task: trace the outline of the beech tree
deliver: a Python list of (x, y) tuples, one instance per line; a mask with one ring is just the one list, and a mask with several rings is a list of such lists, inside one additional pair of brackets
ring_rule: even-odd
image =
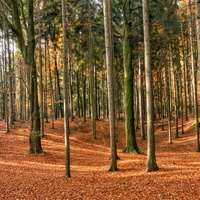
[[(28, 75), (28, 81), (30, 112), (30, 151), (32, 153), (43, 153), (41, 144), (40, 131), (40, 114), (38, 102), (37, 80), (37, 76), (35, 60), (35, 40), (34, 21), (34, 17), (33, 15), (34, 11), (33, 6), (34, 0), (27, 0), (24, 4), (19, 2), (15, 0), (11, 0), (7, 5), (4, 1), (0, 1), (1, 7), (1, 15), (9, 27), (15, 35), (17, 43), (23, 57), (25, 63), (29, 66)], [(25, 8), (27, 12), (27, 15), (25, 15)], [(9, 18), (12, 17), (12, 20)]]
[[(199, 80), (200, 75), (200, 2), (199, 0), (195, 0), (196, 8), (196, 23), (197, 39), (197, 70), (198, 68), (197, 75), (193, 77), (198, 79), (196, 80), (194, 78), (193, 83), (194, 84), (195, 84), (197, 85), (195, 86), (199, 88), (200, 84), (200, 82), (198, 81), (197, 80)], [(199, 129), (197, 125), (196, 126), (196, 151), (199, 152), (200, 150), (199, 133)], [(196, 98), (193, 100), (197, 101), (196, 108), (195, 106), (196, 118), (197, 118), (196, 120), (196, 124), (200, 123), (198, 121), (198, 103), (197, 92), (196, 94)], [(194, 88), (196, 93), (197, 88), (196, 88)]]
[(143, 5), (143, 17), (144, 37), (144, 41), (145, 55), (146, 85), (146, 94), (147, 114), (147, 136), (148, 140), (147, 157), (147, 166), (146, 170), (149, 172), (150, 171), (154, 171), (158, 170), (158, 167), (156, 162), (155, 147), (154, 125), (154, 119), (153, 94), (153, 90), (152, 85), (153, 87), (152, 79), (152, 75), (151, 56), (150, 37), (149, 18), (148, 0), (144, 0), (142, 1)]
[(66, 164), (65, 162), (66, 170), (65, 175), (66, 177), (70, 177), (71, 176), (70, 171), (70, 145), (69, 136), (70, 132), (69, 125), (69, 112), (68, 107), (69, 89), (69, 84), (70, 84), (68, 75), (69, 69), (68, 71), (67, 59), (66, 55), (67, 55), (67, 30), (66, 11), (66, 4), (65, 0), (62, 0), (62, 21), (63, 39), (63, 60), (64, 78), (64, 126), (65, 144), (65, 156)]
[(136, 141), (134, 121), (134, 117), (133, 96), (133, 86), (134, 72), (132, 64), (132, 38), (131, 34), (133, 22), (132, 23), (131, 17), (132, 9), (131, 11), (132, 5), (132, 0), (128, 0), (124, 2), (123, 12), (124, 14), (124, 18), (123, 43), (122, 41), (123, 49), (123, 55), (124, 75), (124, 103), (125, 121), (126, 141), (126, 146), (124, 150), (126, 152), (132, 153), (140, 151), (139, 150)]
[[(133, 59), (133, 31), (134, 25), (133, 27), (134, 22), (132, 18), (133, 14), (134, 6), (138, 6), (138, 2), (134, 2), (130, 0), (127, 0), (119, 3), (123, 3), (122, 12), (123, 10), (123, 19), (122, 19), (118, 16), (115, 17), (118, 21), (116, 20), (113, 21), (113, 25), (115, 29), (120, 36), (122, 44), (123, 67), (124, 77), (124, 98), (123, 102), (124, 110), (124, 123), (126, 135), (126, 145), (124, 149), (124, 152), (133, 153), (138, 153), (139, 149), (137, 145), (135, 132), (134, 111), (134, 95), (136, 96), (136, 94), (134, 94), (134, 76)], [(121, 19), (123, 23), (119, 22), (119, 21), (118, 17), (119, 18)], [(122, 26), (120, 25), (123, 24)]]
[(103, 1), (104, 9), (104, 17), (105, 37), (105, 43), (106, 55), (107, 75), (108, 94), (109, 108), (109, 112), (110, 132), (110, 137), (111, 157), (111, 162), (109, 171), (116, 171), (117, 169), (117, 157), (116, 142), (115, 123), (115, 109), (114, 90), (114, 86), (113, 67), (113, 47), (112, 28), (112, 7), (111, 0), (105, 0)]
[[(196, 76), (195, 62), (194, 57), (194, 43), (193, 38), (192, 21), (193, 21), (192, 18), (191, 4), (191, 0), (188, 0), (188, 23), (189, 41), (190, 51), (191, 59), (192, 77), (193, 93), (194, 108), (195, 120), (196, 138), (196, 151), (198, 152), (200, 151), (199, 134), (199, 123), (198, 118), (199, 114), (198, 103), (197, 83)], [(197, 28), (198, 26), (198, 19), (197, 21)], [(197, 8), (197, 13), (198, 11), (198, 7)], [(197, 34), (199, 34), (198, 31)], [(199, 38), (199, 36), (196, 37)], [(198, 6), (198, 4), (196, 5)]]

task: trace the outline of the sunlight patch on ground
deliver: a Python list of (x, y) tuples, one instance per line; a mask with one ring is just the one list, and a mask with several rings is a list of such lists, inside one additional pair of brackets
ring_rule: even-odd
[(105, 166), (88, 166), (76, 165), (72, 165), (71, 168), (72, 170), (79, 171), (106, 171), (107, 167)]
[(17, 167), (18, 168), (22, 167), (34, 169), (38, 169), (38, 167), (41, 168), (52, 168), (63, 169), (64, 167), (64, 165), (56, 164), (50, 164), (44, 163), (32, 162), (26, 161), (18, 163), (14, 162), (10, 162), (0, 161), (0, 165), (13, 166)]
[(193, 137), (181, 138), (177, 140), (173, 140), (173, 143), (177, 143), (175, 144), (182, 143), (188, 143), (190, 141), (196, 140), (196, 138), (192, 136)]
[(88, 149), (84, 149), (79, 147), (73, 146), (71, 146), (71, 150), (76, 150), (82, 152), (84, 152), (93, 153), (94, 155), (98, 153), (99, 154), (106, 155), (110, 155), (110, 152), (106, 153), (108, 152), (101, 152), (96, 150)]

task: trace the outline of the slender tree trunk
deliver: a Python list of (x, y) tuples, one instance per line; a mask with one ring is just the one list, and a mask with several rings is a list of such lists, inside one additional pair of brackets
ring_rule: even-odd
[[(177, 70), (174, 65), (176, 64), (172, 62), (172, 59), (170, 54), (170, 67), (172, 67), (173, 73), (173, 77), (174, 77), (173, 81), (174, 93), (174, 103), (175, 119), (175, 138), (178, 138), (179, 137), (178, 128), (178, 95), (177, 80), (177, 73), (176, 75)], [(172, 51), (173, 46), (172, 48), (170, 48)], [(170, 53), (172, 53), (171, 51)]]
[[(188, 121), (188, 109), (187, 94), (187, 86), (186, 79), (187, 81), (186, 76), (186, 57), (185, 48), (182, 48), (182, 52), (183, 56), (182, 55), (183, 59), (182, 57), (183, 69), (183, 86), (184, 100), (184, 104), (185, 116), (185, 120)], [(183, 30), (183, 26), (181, 23), (181, 37), (183, 44), (183, 46), (185, 46), (185, 42)]]
[(144, 100), (143, 85), (142, 70), (142, 66), (141, 59), (139, 56), (139, 103), (140, 119), (140, 123), (141, 135), (141, 139), (144, 140), (146, 139), (144, 125), (144, 109), (143, 111), (144, 105)]
[(166, 105), (167, 109), (168, 123), (168, 131), (169, 143), (172, 144), (172, 139), (171, 124), (171, 115), (170, 100), (170, 96), (169, 81), (169, 72), (166, 66), (165, 67), (165, 75), (166, 87), (165, 91), (166, 89)]
[(68, 53), (68, 59), (69, 73), (70, 79), (69, 98), (69, 106), (70, 110), (69, 113), (71, 121), (74, 121), (74, 110), (73, 101), (74, 103), (73, 96), (73, 67), (71, 51), (71, 44), (69, 40), (68, 44), (69, 42)]
[(48, 39), (47, 42), (47, 46), (48, 62), (49, 78), (50, 87), (50, 91), (51, 105), (51, 113), (52, 125), (53, 130), (54, 128), (55, 112), (54, 107), (55, 109), (54, 104), (54, 98), (53, 83), (51, 69), (51, 63), (49, 46)]
[(91, 71), (91, 100), (92, 106), (91, 104), (92, 109), (91, 107), (92, 113), (92, 133), (95, 140), (97, 138), (96, 133), (96, 117), (97, 119), (96, 114), (97, 116), (96, 109), (96, 96), (95, 81), (95, 73), (96, 67), (94, 66)]
[(60, 84), (59, 73), (56, 65), (55, 70), (55, 80), (56, 78), (55, 83), (56, 81), (57, 95), (58, 104), (59, 106), (58, 105), (59, 110), (58, 111), (60, 115), (58, 116), (62, 118), (64, 117), (63, 108), (62, 98)]
[(82, 73), (83, 77), (82, 78), (83, 80), (82, 81), (83, 95), (83, 121), (85, 124), (86, 120), (86, 108), (87, 110), (86, 105), (86, 76), (84, 72), (84, 70)]
[(79, 76), (79, 72), (78, 70), (75, 74), (76, 80), (76, 92), (77, 96), (76, 105), (76, 117), (80, 118), (81, 116), (81, 109), (80, 106), (81, 108), (80, 103), (80, 93), (79, 84), (80, 86), (79, 82), (80, 78)]
[[(6, 129), (6, 133), (10, 132), (9, 121), (9, 108), (8, 93), (8, 68), (7, 70), (8, 62), (6, 54), (7, 56), (7, 44), (5, 39), (4, 38), (3, 44), (4, 44), (3, 48), (4, 56), (4, 74), (5, 72), (4, 81), (4, 104), (5, 112), (4, 110), (5, 115)], [(5, 35), (6, 36), (5, 30), (4, 32), (4, 36), (6, 39)]]
[(40, 134), (43, 138), (44, 136), (44, 100), (43, 95), (44, 97), (43, 92), (43, 70), (42, 55), (42, 51), (41, 38), (42, 40), (41, 35), (41, 24), (40, 26), (39, 41), (39, 67), (40, 77), (39, 81), (40, 89), (40, 126), (41, 126), (40, 130)]
[(162, 130), (164, 130), (164, 116), (163, 101), (163, 77), (162, 73), (163, 73), (162, 69), (160, 69), (159, 76), (159, 81), (160, 85), (159, 89), (160, 99), (160, 108), (161, 122)]
[(45, 122), (48, 123), (49, 123), (48, 118), (48, 102), (47, 98), (48, 92), (48, 85), (47, 87), (48, 83), (47, 78), (48, 77), (47, 62), (47, 41), (46, 43), (47, 38), (45, 38), (45, 49), (44, 62), (45, 68), (44, 66), (45, 70), (45, 80), (44, 95), (44, 117), (46, 118)]
[[(197, 52), (198, 54), (197, 59), (198, 57), (197, 62), (197, 70), (198, 68), (197, 75), (197, 81), (198, 79), (197, 83), (198, 89), (200, 86), (200, 80), (199, 82), (200, 76), (200, 2), (199, 0), (195, 0), (196, 8), (196, 24), (197, 30), (196, 28), (197, 34), (197, 50), (198, 48)], [(196, 129), (196, 151), (199, 152), (200, 150), (199, 137), (199, 133)], [(196, 112), (198, 113), (197, 110)]]
[(67, 27), (66, 18), (66, 1), (64, 0), (62, 0), (62, 20), (63, 38), (63, 59), (64, 77), (64, 125), (65, 143), (65, 164), (66, 168), (65, 175), (67, 177), (71, 177), (70, 170), (70, 143), (69, 136), (70, 132), (69, 125), (69, 111), (68, 107), (69, 89), (69, 78), (68, 76), (69, 66), (66, 65), (68, 64), (67, 57), (67, 38), (66, 25)]
[(151, 171), (155, 171), (159, 169), (156, 162), (155, 142), (154, 129), (154, 125), (153, 96), (153, 90), (152, 86), (153, 86), (152, 80), (152, 76), (151, 57), (150, 36), (149, 19), (149, 17), (148, 0), (144, 0), (142, 1), (143, 5), (143, 17), (144, 37), (145, 57), (146, 81), (146, 93), (147, 113), (147, 136), (148, 140), (147, 153), (147, 162), (146, 171), (150, 172)]
[(112, 31), (112, 7), (111, 0), (105, 0), (103, 2), (104, 14), (104, 18), (105, 38), (106, 58), (107, 72), (108, 88), (109, 112), (110, 132), (110, 140), (111, 154), (111, 158), (110, 167), (109, 171), (116, 171), (117, 169), (117, 155), (116, 142), (115, 123), (115, 110), (114, 91), (114, 86), (113, 67), (113, 50)]
[(195, 123), (196, 141), (196, 151), (199, 152), (200, 152), (199, 132), (199, 128), (198, 113), (198, 101), (197, 86), (196, 73), (194, 57), (194, 46), (193, 37), (192, 20), (191, 4), (191, 0), (188, 0), (188, 11), (189, 29), (189, 40), (190, 50), (191, 58), (192, 76), (192, 83), (194, 96), (193, 97), (194, 105)]
[[(53, 55), (54, 59), (54, 68), (53, 72), (54, 76), (54, 95), (53, 93), (54, 100), (54, 104), (53, 102), (54, 108), (54, 112), (55, 116), (54, 117), (56, 121), (59, 116), (59, 109), (57, 108), (59, 108), (58, 104), (59, 106), (58, 101), (58, 93), (59, 95), (58, 91), (57, 76), (56, 78), (57, 72), (57, 51), (56, 53), (57, 49), (55, 44), (54, 47), (54, 57)], [(52, 83), (53, 85), (53, 81), (52, 79)]]
[(6, 32), (7, 46), (7, 50), (8, 62), (7, 60), (8, 68), (8, 84), (9, 94), (8, 92), (9, 98), (8, 105), (8, 110), (9, 124), (14, 125), (14, 112), (13, 105), (14, 107), (13, 96), (13, 73), (12, 66), (10, 45), (9, 36), (10, 35), (8, 30), (6, 27)]
[(180, 100), (180, 104), (181, 118), (181, 134), (184, 134), (184, 120), (183, 105), (183, 95), (182, 97), (183, 93), (182, 78), (183, 76), (181, 71), (180, 77), (179, 75), (179, 80), (180, 94), (179, 92)]

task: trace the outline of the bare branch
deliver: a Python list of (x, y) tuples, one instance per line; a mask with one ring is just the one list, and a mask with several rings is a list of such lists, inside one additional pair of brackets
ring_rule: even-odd
[(5, 6), (8, 10), (12, 10), (11, 9), (7, 3), (6, 4), (5, 0), (0, 0), (0, 1), (4, 6), (5, 4)]

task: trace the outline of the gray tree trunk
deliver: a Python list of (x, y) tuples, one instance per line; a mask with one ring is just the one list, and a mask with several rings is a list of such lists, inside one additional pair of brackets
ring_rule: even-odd
[[(193, 36), (192, 21), (191, 0), (188, 0), (188, 18), (189, 22), (188, 26), (189, 30), (189, 41), (190, 51), (191, 59), (192, 75), (192, 79), (193, 93), (194, 109), (195, 119), (195, 123), (196, 141), (196, 151), (199, 152), (200, 150), (199, 134), (199, 130), (198, 113), (198, 101), (197, 86), (196, 73), (194, 55), (194, 45)], [(199, 34), (198, 32), (197, 34)]]
[(70, 85), (68, 74), (69, 70), (68, 67), (70, 67), (66, 64), (68, 64), (67, 57), (67, 33), (66, 29), (67, 24), (66, 19), (66, 0), (62, 0), (62, 20), (63, 38), (63, 59), (64, 77), (64, 117), (64, 126), (65, 144), (65, 164), (66, 168), (65, 175), (67, 177), (71, 177), (70, 170), (70, 143), (69, 136), (70, 132), (69, 125), (69, 111), (68, 107), (69, 89), (69, 83)]
[(107, 79), (108, 93), (109, 113), (110, 137), (111, 157), (110, 167), (109, 171), (116, 171), (117, 169), (117, 155), (116, 142), (115, 123), (115, 109), (114, 90), (114, 85), (113, 66), (113, 49), (112, 30), (112, 7), (111, 0), (104, 0), (103, 2), (104, 16), (105, 40), (106, 57), (107, 73)]
[(151, 171), (155, 171), (159, 169), (156, 162), (155, 142), (154, 129), (154, 121), (153, 92), (152, 76), (151, 57), (150, 37), (149, 18), (148, 0), (144, 0), (142, 1), (143, 5), (143, 18), (144, 38), (145, 58), (146, 79), (146, 95), (147, 115), (147, 136), (148, 140), (147, 153), (147, 162), (146, 171), (150, 172)]

